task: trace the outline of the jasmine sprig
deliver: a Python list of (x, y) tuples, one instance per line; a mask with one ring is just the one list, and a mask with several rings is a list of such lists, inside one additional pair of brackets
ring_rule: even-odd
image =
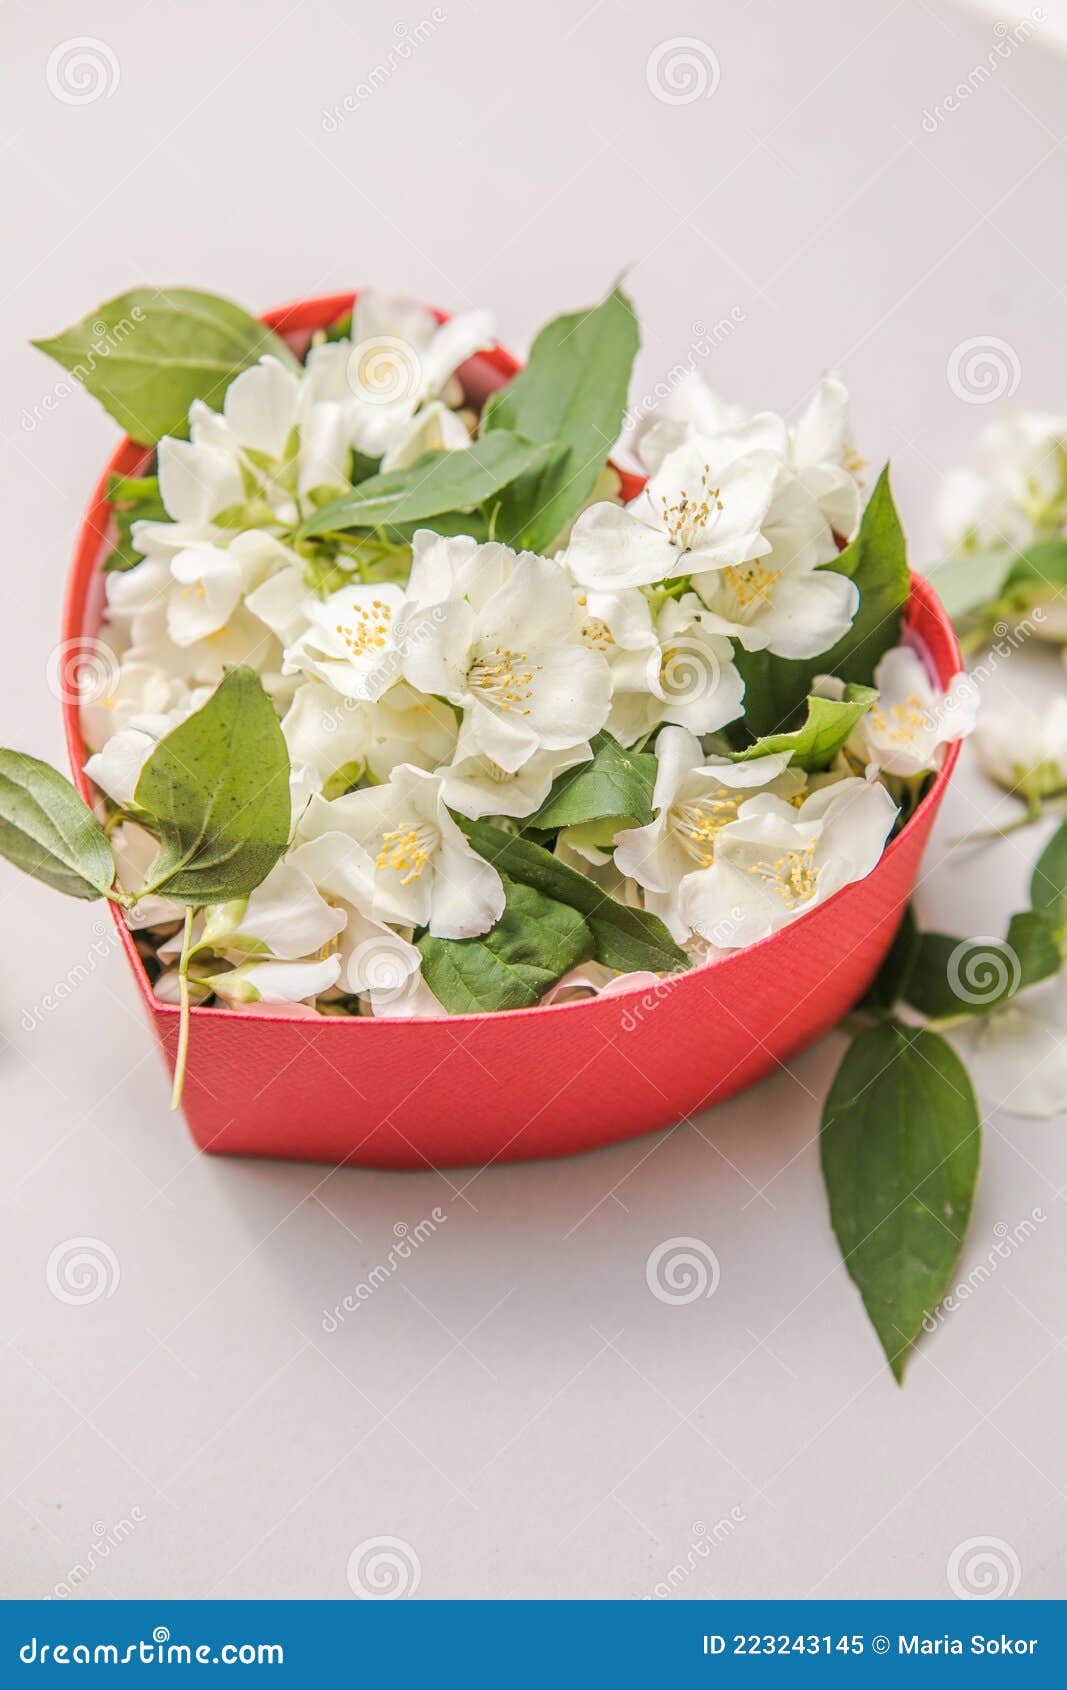
[(141, 771), (128, 814), (159, 841), (159, 852), (144, 884), (136, 892), (119, 886), (108, 830), (65, 778), (45, 763), (16, 751), (0, 750), (0, 853), (22, 870), (69, 895), (84, 899), (103, 897), (125, 909), (156, 892), (186, 907), (182, 959), (179, 968), (181, 1011), (173, 1104), (180, 1100), (188, 1046), (189, 1001), (188, 968), (193, 915), (198, 908), (247, 896), (267, 875), (286, 849), (290, 826), (289, 757), (276, 712), (257, 675), (245, 666), (230, 670), (207, 702), (158, 742)]

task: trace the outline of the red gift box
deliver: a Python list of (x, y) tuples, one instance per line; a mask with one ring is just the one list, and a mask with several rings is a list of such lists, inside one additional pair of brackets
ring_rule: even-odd
[[(287, 1013), (256, 1015), (219, 1008), (193, 1008), (183, 1108), (193, 1139), (203, 1150), (377, 1167), (418, 1168), (545, 1157), (585, 1150), (678, 1122), (749, 1086), (832, 1029), (865, 992), (888, 950), (915, 883), (923, 850), (959, 753), (954, 745), (922, 802), (871, 873), (768, 939), (651, 987), (544, 1008), (426, 1018), (332, 1018)], [(104, 598), (101, 564), (112, 530), (104, 474), (82, 524), (64, 606), (63, 640), (93, 637), (100, 627)], [(913, 575), (906, 624), (943, 688), (963, 668), (951, 623), (928, 583)], [(111, 906), (123, 947), (170, 1068), (174, 1068), (179, 1010), (157, 1000), (120, 911)], [(310, 300), (266, 315), (265, 321), (301, 350), (311, 330), (335, 321), (353, 302), (348, 294)], [(509, 354), (499, 347), (464, 366), (460, 380), (475, 406), (519, 368)], [(89, 798), (77, 703), (64, 704), (65, 729), (75, 784)], [(126, 439), (106, 472), (135, 474), (147, 460), (145, 450)]]

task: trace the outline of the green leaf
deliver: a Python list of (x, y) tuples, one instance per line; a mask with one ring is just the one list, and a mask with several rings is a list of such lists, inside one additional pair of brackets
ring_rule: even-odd
[(821, 1159), (833, 1227), (849, 1274), (856, 1284), (898, 1383), (924, 1322), (943, 1295), (960, 1251), (971, 1211), (980, 1158), (980, 1119), (971, 1084), (962, 1063), (945, 1040), (927, 1031), (888, 1022), (862, 1033), (851, 1043), (826, 1100), (821, 1127)]
[(945, 560), (930, 570), (928, 578), (949, 617), (955, 622), (963, 621), (990, 602), (999, 598), (1015, 555), (1009, 548), (989, 552), (974, 552)]
[(617, 288), (595, 308), (561, 316), (548, 323), (536, 337), (526, 366), (489, 400), (482, 421), (482, 436), (491, 439), (493, 432), (505, 428), (552, 449), (542, 462), (505, 490), (496, 515), (495, 535), (506, 543), (539, 551), (548, 548), (587, 501), (622, 428), (633, 362), (640, 342), (632, 302)]
[(900, 640), (901, 614), (909, 596), (909, 575), (904, 538), (892, 497), (887, 468), (882, 473), (863, 514), (858, 534), (848, 547), (826, 568), (851, 577), (860, 591), (860, 606), (851, 629), (832, 649), (810, 660), (789, 660), (763, 652), (736, 651), (735, 662), (745, 682), (746, 725), (755, 736), (775, 733), (787, 726), (805, 698), (815, 675), (834, 674), (849, 682), (868, 684), (882, 655)]
[(807, 715), (804, 724), (794, 732), (772, 734), (761, 738), (743, 751), (732, 754), (734, 761), (746, 761), (777, 752), (790, 751), (792, 766), (809, 771), (826, 769), (854, 728), (878, 698), (876, 689), (849, 683), (842, 701), (829, 700), (813, 695), (807, 698)]
[(155, 504), (160, 502), (159, 479), (157, 475), (137, 476), (125, 476), (110, 472), (107, 479), (106, 490), (106, 499), (110, 504), (127, 506), (145, 503)]
[(643, 970), (660, 973), (684, 972), (692, 965), (688, 956), (672, 939), (666, 927), (656, 916), (623, 905), (610, 898), (588, 877), (566, 866), (540, 845), (482, 822), (455, 817), (476, 851), (513, 880), (542, 892), (545, 896), (577, 909), (584, 917), (595, 939), (595, 959), (608, 967), (624, 972)]
[(160, 497), (158, 476), (124, 477), (112, 474), (108, 479), (107, 498), (112, 505), (116, 529), (115, 544), (102, 566), (105, 572), (124, 571), (143, 561), (143, 554), (133, 545), (132, 526), (136, 520), (169, 521), (169, 515)]
[[(1019, 961), (1019, 982), (1014, 991), (1020, 991), (1058, 973), (1064, 961), (1054, 919), (1042, 912), (1032, 909), (1014, 914), (1010, 921), (1006, 941), (1008, 948)], [(1007, 996), (1016, 995), (1010, 991)]]
[(269, 353), (295, 369), (297, 364), (285, 344), (266, 327), (230, 301), (205, 292), (182, 288), (138, 288), (107, 302), (63, 334), (32, 343), (77, 377), (134, 441), (154, 446), (165, 435), (184, 435), (190, 403), (199, 398), (218, 408), (229, 384), (238, 373)]
[(424, 521), (442, 514), (475, 508), (543, 456), (543, 448), (513, 434), (501, 432), (484, 440), (474, 441), (468, 449), (427, 452), (408, 468), (372, 476), (350, 492), (318, 509), (298, 530), (299, 539), (354, 528), (372, 528)]
[(265, 877), (286, 848), (290, 823), (289, 758), (277, 714), (256, 673), (245, 665), (230, 669), (207, 703), (159, 741), (142, 770), (135, 791), (135, 805), (145, 826), (159, 837), (161, 850), (148, 875), (151, 888), (164, 888), (168, 897), (197, 907), (247, 896)]
[(990, 552), (971, 551), (944, 561), (931, 571), (929, 578), (955, 625), (970, 636), (972, 631), (989, 636), (999, 631), (994, 626), (1001, 619), (1020, 618), (1047, 599), (1061, 593), (1067, 585), (1067, 540), (1053, 538), (1039, 541), (1019, 552), (1003, 547)]
[(967, 1015), (981, 1015), (1006, 1002), (1020, 991), (1058, 972), (1063, 962), (1053, 922), (1044, 914), (1031, 909), (1012, 916), (1005, 940), (984, 936), (963, 939), (933, 931), (918, 935), (918, 950), (904, 989), (905, 1001), (931, 1019)]
[(1056, 934), (1062, 938), (1067, 927), (1067, 821), (1052, 834), (1035, 865), (1030, 884), (1030, 895), (1032, 908), (1045, 917)]
[(558, 776), (542, 808), (525, 824), (549, 830), (582, 824), (609, 817), (630, 819), (632, 825), (645, 826), (652, 821), (652, 796), (658, 764), (655, 756), (647, 752), (625, 751), (607, 732), (599, 732), (592, 741), (593, 760)]
[(554, 983), (571, 968), (594, 955), (594, 938), (584, 919), (574, 908), (549, 898), (532, 887), (502, 876), (506, 897), (505, 913), (488, 933), (472, 939), (444, 940), (427, 935), (418, 941), (423, 960), (422, 971), (429, 987), (450, 1013), (476, 1013), (534, 1006)]
[(905, 910), (899, 928), (880, 970), (863, 1001), (863, 1006), (873, 1011), (892, 1011), (899, 1001), (906, 999), (911, 974), (919, 955), (920, 937), (910, 905)]
[(103, 827), (70, 783), (49, 765), (23, 753), (5, 749), (0, 751), (0, 853), (17, 867), (65, 894), (89, 900), (103, 896), (111, 887), (116, 875), (110, 847)]
[(1052, 539), (1039, 542), (1021, 552), (1015, 557), (1004, 581), (1002, 591), (1005, 597), (1022, 605), (1033, 602), (1046, 594), (1067, 587), (1067, 540)]

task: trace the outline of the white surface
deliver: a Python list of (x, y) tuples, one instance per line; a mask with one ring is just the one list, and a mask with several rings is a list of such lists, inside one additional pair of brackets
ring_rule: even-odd
[[(96, 1546), (122, 1538), (79, 1588), (82, 1596), (349, 1596), (347, 1557), (362, 1540), (388, 1534), (414, 1547), (424, 1596), (644, 1596), (722, 1519), (722, 1541), (677, 1588), (685, 1596), (947, 1596), (946, 1560), (962, 1539), (996, 1536), (1019, 1556), (1022, 1596), (1064, 1594), (1064, 1129), (992, 1116), (976, 1213), (961, 1275), (1035, 1208), (1047, 1218), (917, 1356), (903, 1394), (893, 1385), (829, 1231), (817, 1160), (818, 1108), (844, 1044), (837, 1035), (746, 1096), (681, 1130), (573, 1161), (464, 1174), (391, 1175), (200, 1158), (167, 1110), (165, 1076), (103, 916), (4, 871), (0, 1003), (6, 1275), (3, 1321), (3, 1582), (6, 1594), (49, 1595)], [(793, 410), (824, 365), (838, 364), (854, 390), (861, 445), (875, 467), (888, 453), (919, 558), (930, 555), (936, 479), (999, 407), (961, 403), (944, 374), (959, 342), (990, 334), (1008, 343), (1021, 371), (1015, 404), (1063, 405), (1067, 392), (1063, 288), (1063, 63), (1041, 50), (1041, 28), (930, 135), (921, 120), (990, 51), (993, 24), (917, 3), (720, 4), (479, 6), (444, 0), (444, 22), (331, 134), (321, 121), (430, 9), (279, 2), (248, 8), (157, 0), (145, 5), (19, 7), (4, 64), (4, 509), (2, 741), (62, 760), (59, 713), (45, 674), (74, 527), (115, 431), (80, 394), (28, 428), (59, 373), (25, 345), (137, 281), (202, 283), (255, 306), (375, 280), (448, 305), (489, 302), (516, 347), (547, 314), (591, 299), (625, 266), (646, 327), (636, 397), (735, 307), (734, 327), (705, 366), (737, 398)], [(942, 927), (995, 932), (1023, 899), (1033, 838), (946, 863), (944, 842), (995, 810), (969, 759), (954, 787), (921, 890), (921, 912)], [(646, 1289), (648, 1251), (679, 1234), (707, 1240), (723, 1269), (713, 1298), (668, 1308)], [(715, 50), (722, 78), (712, 97), (673, 107), (649, 94), (645, 64), (661, 39), (690, 34)], [(108, 42), (121, 72), (112, 94), (84, 106), (55, 100), (44, 69), (54, 46), (89, 31)], [(121, 1268), (112, 1296), (74, 1307), (49, 1292), (45, 1267), (55, 1246), (83, 1235), (104, 1242)], [(399, 1222), (414, 1228), (437, 1204), (448, 1217), (409, 1263), (333, 1334), (322, 1319), (388, 1251)], [(1064, 679), (1049, 652), (1011, 657), (990, 688), (1047, 693)]]

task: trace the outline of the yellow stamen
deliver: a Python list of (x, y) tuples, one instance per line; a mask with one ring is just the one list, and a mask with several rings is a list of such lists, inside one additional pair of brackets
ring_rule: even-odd
[(772, 862), (761, 861), (750, 865), (747, 872), (757, 878), (780, 896), (789, 909), (793, 909), (815, 896), (822, 865), (817, 866), (812, 862), (816, 849), (816, 842), (812, 839), (803, 849), (788, 851)]
[(720, 574), (734, 598), (739, 612), (755, 611), (770, 602), (773, 588), (781, 576), (782, 571), (769, 568), (760, 559), (745, 564), (725, 567)]
[(672, 831), (684, 850), (702, 867), (709, 867), (713, 861), (715, 837), (721, 828), (736, 819), (739, 804), (745, 796), (744, 791), (735, 791), (720, 785), (714, 791), (672, 807), (671, 816)]
[(412, 825), (404, 820), (395, 827), (382, 833), (380, 849), (375, 859), (375, 867), (380, 870), (390, 870), (401, 874), (401, 885), (406, 886), (419, 878), (430, 861), (438, 841), (436, 830), (424, 823)]
[(661, 496), (661, 516), (671, 544), (684, 551), (689, 550), (706, 527), (715, 520), (724, 507), (720, 495), (720, 488), (710, 486), (710, 465), (704, 464), (696, 495), (691, 497), (687, 490), (681, 489), (677, 503), (669, 504), (665, 495)]
[(871, 714), (872, 727), (878, 735), (896, 745), (913, 745), (918, 736), (928, 725), (927, 713), (919, 695), (913, 691), (903, 702), (890, 706), (887, 710), (878, 704), (872, 707)]
[(523, 667), (527, 662), (525, 655), (498, 646), (478, 656), (471, 665), (467, 678), (469, 686), (485, 694), (489, 703), (503, 711), (518, 709), (524, 715), (531, 714), (526, 702), (532, 697), (534, 674), (544, 666)]
[(388, 605), (375, 598), (369, 608), (363, 605), (355, 605), (351, 613), (353, 621), (336, 623), (335, 632), (343, 639), (351, 657), (364, 658), (387, 645), (392, 618), (392, 613)]

